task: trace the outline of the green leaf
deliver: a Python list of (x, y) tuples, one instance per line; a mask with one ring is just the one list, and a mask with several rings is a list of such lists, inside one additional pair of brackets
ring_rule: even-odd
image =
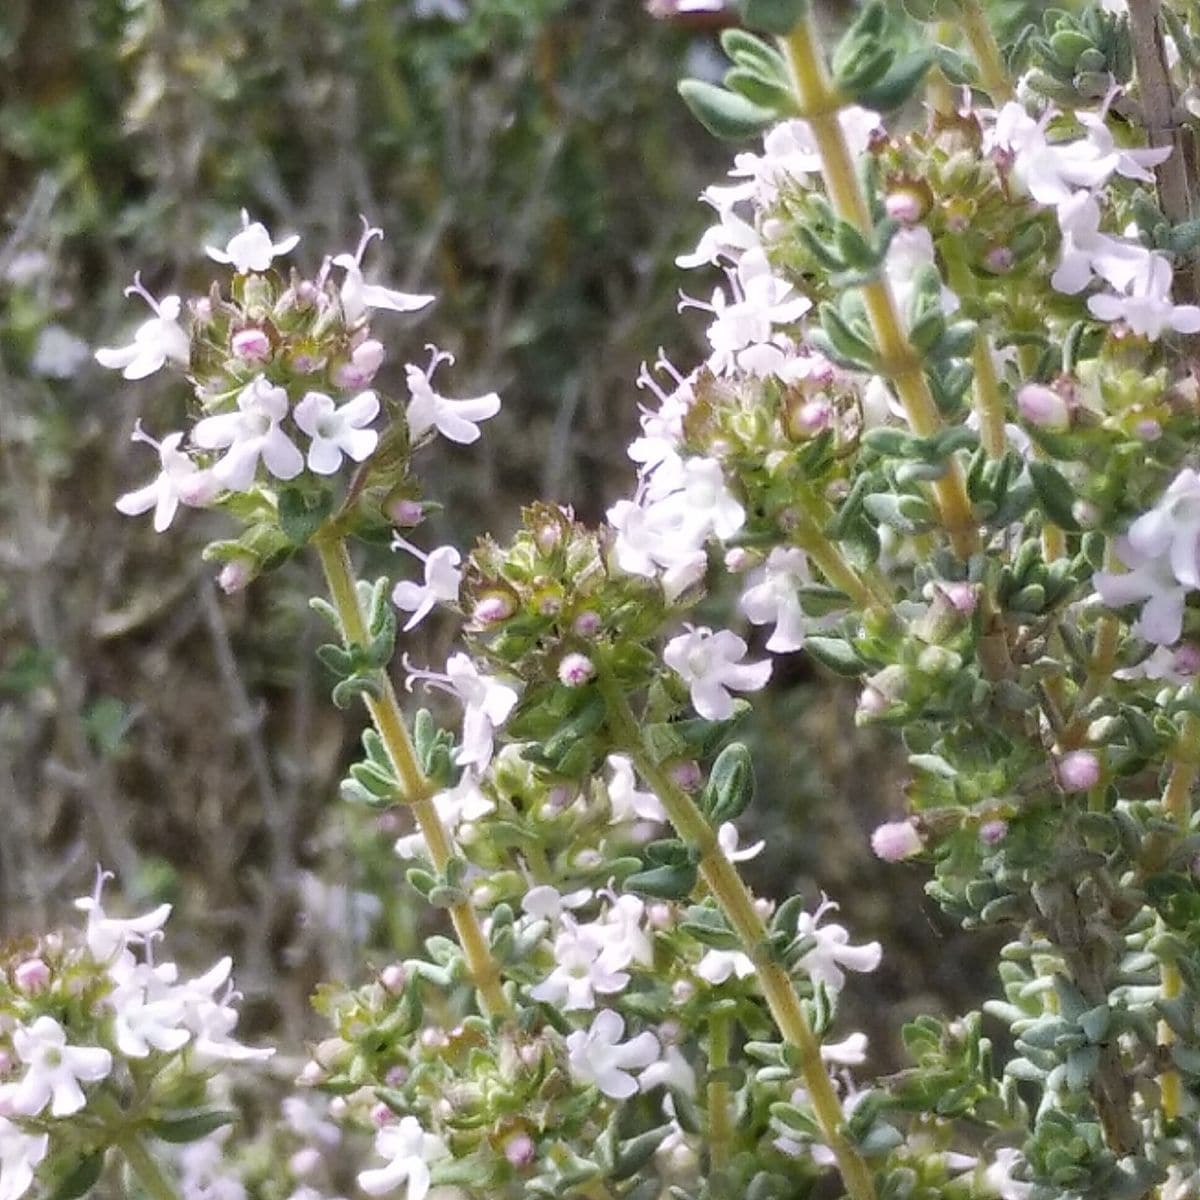
[(303, 546), (308, 542), (326, 520), (332, 510), (333, 497), (331, 492), (324, 488), (315, 493), (308, 493), (297, 487), (286, 487), (279, 494), (278, 508), (279, 524), (284, 534), (294, 546)]
[(1073, 512), (1073, 507), (1076, 497), (1074, 490), (1059, 470), (1047, 461), (1031, 460), (1028, 466), (1035, 493), (1042, 510), (1051, 521), (1066, 531), (1075, 532), (1080, 529)]
[(147, 1123), (147, 1130), (160, 1140), (173, 1144), (182, 1144), (196, 1141), (227, 1125), (234, 1123), (239, 1118), (235, 1111), (219, 1109), (197, 1109), (181, 1112)]
[(722, 139), (742, 139), (761, 133), (777, 119), (776, 111), (753, 102), (744, 96), (703, 81), (695, 80), (682, 80), (678, 86), (678, 92), (692, 113), (709, 132)]
[(698, 871), (695, 865), (684, 863), (670, 866), (664, 865), (630, 875), (623, 883), (623, 890), (660, 899), (685, 899), (696, 885)]
[(747, 27), (751, 29), (782, 36), (788, 34), (800, 24), (808, 13), (808, 0), (742, 0), (741, 6), (742, 20)]
[(850, 677), (858, 677), (867, 669), (867, 665), (848, 642), (839, 639), (827, 637), (808, 637), (805, 641), (805, 649), (822, 665), (839, 675)]
[(742, 814), (753, 800), (755, 789), (755, 781), (752, 758), (744, 743), (736, 742), (725, 748), (715, 762), (701, 797), (700, 806), (713, 825), (734, 820)]
[(106, 1150), (100, 1150), (88, 1155), (80, 1160), (65, 1176), (59, 1184), (49, 1193), (48, 1200), (77, 1200), (88, 1192), (98, 1182), (104, 1166)]

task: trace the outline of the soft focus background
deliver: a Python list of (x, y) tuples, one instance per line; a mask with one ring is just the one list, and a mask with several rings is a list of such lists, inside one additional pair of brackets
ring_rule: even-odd
[[(701, 357), (701, 317), (675, 314), (678, 288), (705, 295), (716, 279), (682, 276), (672, 259), (693, 246), (708, 213), (694, 197), (732, 158), (692, 122), (673, 90), (677, 77), (715, 69), (713, 33), (655, 20), (634, 0), (4, 0), (0, 10), (0, 927), (10, 937), (64, 919), (69, 898), (89, 890), (97, 861), (118, 872), (128, 902), (175, 901), (174, 944), (185, 963), (233, 952), (247, 1000), (244, 1031), (290, 1042), (322, 1033), (307, 998), (320, 979), (358, 980), (412, 943), (422, 920), (390, 849), (396, 831), (340, 804), (335, 786), (359, 732), (359, 717), (335, 712), (311, 654), (319, 636), (306, 604), (318, 581), (296, 564), (231, 599), (217, 594), (198, 552), (221, 521), (188, 512), (165, 537), (113, 511), (113, 499), (150, 473), (153, 456), (128, 441), (136, 413), (160, 431), (178, 420), (183, 390), (165, 375), (131, 386), (90, 361), (94, 345), (120, 343), (145, 313), (121, 294), (137, 269), (155, 294), (207, 287), (203, 242), (225, 243), (244, 205), (278, 234), (299, 231), (304, 262), (355, 245), (361, 213), (388, 232), (372, 259), (377, 279), (441, 297), (420, 319), (380, 317), (377, 333), (395, 332), (380, 388), (399, 392), (402, 364), (431, 340), (460, 355), (448, 392), (501, 391), (506, 407), (476, 447), (424, 460), (428, 492), (448, 505), (429, 537), (466, 544), (485, 528), (505, 536), (523, 503), (545, 496), (594, 519), (633, 483), (624, 448), (636, 430), (638, 365), (661, 347), (684, 370)], [(871, 1031), (879, 1064), (896, 1064), (897, 1029), (910, 1010), (962, 1011), (986, 985), (983, 946), (952, 929), (922, 895), (923, 869), (878, 865), (867, 848), (870, 829), (898, 812), (903, 769), (889, 735), (853, 729), (854, 694), (798, 657), (780, 665), (754, 726), (761, 792), (746, 835), (769, 837), (751, 872), (764, 894), (824, 890), (840, 902), (857, 939), (880, 938), (887, 951), (877, 980), (845, 991), (850, 1026)], [(455, 630), (431, 622), (406, 646), (417, 662), (441, 661)]]

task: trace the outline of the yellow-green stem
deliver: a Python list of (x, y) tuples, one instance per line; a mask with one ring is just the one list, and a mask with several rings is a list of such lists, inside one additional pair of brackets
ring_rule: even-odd
[(999, 47), (980, 0), (961, 0), (963, 27), (977, 65), (983, 87), (998, 105), (1013, 98), (1013, 88), (1006, 72)]
[(600, 663), (597, 679), (605, 701), (610, 730), (623, 749), (629, 754), (644, 782), (656, 793), (679, 837), (699, 854), (699, 872), (756, 967), (756, 977), (774, 1019), (784, 1039), (798, 1049), (805, 1088), (825, 1141), (835, 1158), (850, 1200), (874, 1200), (875, 1188), (869, 1167), (845, 1135), (843, 1111), (835, 1088), (821, 1059), (820, 1045), (789, 975), (764, 949), (768, 932), (754, 905), (753, 896), (717, 841), (715, 831), (690, 796), (662, 769), (649, 750), (623, 690), (604, 663)]
[[(732, 1137), (730, 1084), (722, 1078), (708, 1082), (707, 1088), (709, 1152), (710, 1165), (713, 1172), (722, 1171), (729, 1165)], [(721, 1072), (730, 1065), (731, 1019), (728, 1014), (718, 1013), (709, 1020), (708, 1065), (710, 1073)]]
[(136, 1133), (129, 1132), (122, 1135), (116, 1143), (118, 1148), (141, 1185), (153, 1200), (179, 1200), (179, 1194)]
[(1085, 681), (1075, 701), (1073, 715), (1059, 744), (1061, 749), (1065, 751), (1078, 748), (1083, 742), (1088, 724), (1086, 710), (1102, 691), (1110, 678), (1115, 664), (1120, 636), (1120, 623), (1118, 617), (1106, 615), (1098, 620), (1092, 655)]
[(1006, 451), (1005, 407), (995, 366), (989, 337), (981, 330), (976, 336), (973, 351), (974, 382), (973, 387), (973, 405), (979, 421), (981, 442), (988, 457), (995, 460), (1001, 458)]
[[(404, 800), (412, 811), (435, 868), (442, 872), (453, 855), (452, 843), (433, 802), (436, 790), (421, 768), (390, 677), (382, 670), (379, 677), (379, 695), (366, 695), (366, 706), (389, 756), (402, 789)], [(490, 1015), (510, 1015), (511, 1007), (501, 985), (500, 973), (471, 903), (464, 901), (450, 906), (449, 914), (484, 1011)], [(365, 645), (368, 639), (366, 624), (357, 594), (356, 580), (344, 540), (336, 535), (319, 535), (314, 541), (326, 578), (333, 606), (337, 613), (346, 643)]]
[[(1185, 714), (1172, 758), (1172, 766), (1163, 797), (1163, 811), (1185, 834), (1190, 824), (1192, 811), (1192, 793), (1200, 768), (1200, 719), (1190, 712)], [(1177, 1071), (1169, 1068), (1159, 1077), (1163, 1115), (1170, 1120), (1180, 1116), (1182, 1104), (1182, 1081)], [(1182, 979), (1178, 968), (1172, 963), (1163, 964), (1161, 975), (1163, 1000), (1177, 999), (1182, 990)], [(1158, 1041), (1165, 1048), (1174, 1042), (1174, 1034), (1169, 1024), (1164, 1020), (1158, 1024)]]
[[(842, 99), (832, 86), (823, 60), (818, 53), (810, 24), (805, 20), (781, 42), (791, 72), (794, 89), (802, 112), (809, 125), (822, 162), (822, 172), (830, 202), (840, 218), (869, 236), (873, 228), (867, 201), (859, 183), (839, 119)], [(943, 425), (920, 360), (908, 342), (890, 287), (883, 277), (863, 285), (861, 292), (875, 338), (881, 373), (891, 382), (914, 433), (921, 437), (933, 436)], [(956, 553), (966, 559), (978, 548), (977, 530), (959, 464), (952, 459), (944, 476), (933, 485), (942, 519)]]
[(837, 546), (827, 538), (815, 521), (805, 516), (797, 526), (795, 533), (796, 542), (819, 569), (831, 585), (844, 592), (862, 612), (877, 607), (891, 609), (891, 596), (882, 580), (868, 583), (845, 558)]

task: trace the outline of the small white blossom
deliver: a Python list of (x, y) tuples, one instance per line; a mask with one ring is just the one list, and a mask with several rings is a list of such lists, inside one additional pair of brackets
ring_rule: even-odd
[(338, 407), (327, 394), (313, 391), (306, 394), (295, 407), (293, 417), (296, 424), (311, 440), (307, 458), (309, 468), (317, 474), (330, 475), (338, 471), (343, 455), (356, 462), (362, 462), (374, 452), (378, 442), (378, 433), (366, 427), (378, 416), (379, 404), (375, 391), (366, 390)]
[(446, 439), (462, 445), (472, 444), (481, 436), (477, 423), (495, 416), (501, 408), (501, 399), (494, 391), (478, 397), (459, 400), (448, 399), (433, 390), (431, 379), (440, 362), (454, 362), (452, 355), (430, 346), (431, 362), (424, 371), (412, 364), (406, 364), (406, 378), (411, 397), (406, 412), (411, 438), (415, 443), (435, 428)]
[(712, 722), (726, 719), (734, 713), (732, 691), (759, 691), (769, 680), (772, 668), (769, 661), (743, 663), (747, 648), (745, 641), (729, 630), (721, 630), (714, 634), (709, 628), (692, 628), (668, 642), (663, 654), (664, 662), (681, 677), (690, 689), (692, 703), (699, 715)]
[(1171, 301), (1172, 268), (1169, 260), (1162, 254), (1152, 254), (1147, 268), (1135, 276), (1127, 287), (1119, 293), (1099, 293), (1088, 298), (1088, 307), (1093, 315), (1104, 321), (1123, 321), (1134, 334), (1156, 341), (1168, 329), (1181, 333), (1200, 333), (1200, 305), (1176, 305)]
[(1178, 474), (1154, 508), (1134, 521), (1125, 537), (1117, 540), (1117, 555), (1129, 569), (1124, 572), (1098, 572), (1093, 580), (1103, 602), (1113, 608), (1142, 600), (1143, 609), (1133, 632), (1158, 645), (1169, 645), (1179, 640), (1187, 594), (1200, 588), (1200, 473), (1187, 467)]
[(697, 1084), (696, 1072), (677, 1045), (667, 1045), (663, 1057), (649, 1066), (641, 1072), (638, 1082), (640, 1090), (644, 1092), (662, 1085), (673, 1091), (692, 1097), (696, 1096)]
[(614, 754), (608, 756), (606, 762), (612, 773), (606, 786), (613, 822), (618, 824), (629, 821), (641, 820), (664, 823), (668, 816), (654, 792), (638, 790), (632, 762), (626, 755)]
[(750, 860), (758, 856), (765, 847), (765, 840), (760, 840), (745, 848), (739, 849), (739, 837), (737, 829), (733, 822), (724, 822), (719, 826), (717, 837), (718, 843), (726, 858), (731, 862), (738, 862)]
[(133, 440), (144, 442), (158, 451), (161, 469), (159, 475), (147, 485), (118, 497), (115, 507), (125, 515), (138, 515), (154, 509), (153, 526), (156, 532), (162, 533), (170, 527), (180, 503), (201, 508), (215, 498), (219, 487), (211, 473), (198, 467), (190, 457), (179, 449), (183, 433), (167, 434), (160, 443), (145, 434), (139, 423), (134, 429)]
[(491, 760), (495, 733), (509, 717), (519, 698), (517, 691), (493, 677), (481, 674), (467, 654), (457, 653), (447, 661), (445, 674), (410, 669), (406, 685), (411, 691), (414, 681), (419, 679), (454, 694), (464, 706), (462, 743), (455, 760), (458, 764), (482, 771)]
[(361, 1172), (358, 1176), (359, 1187), (370, 1196), (380, 1196), (396, 1190), (402, 1184), (407, 1184), (406, 1193), (407, 1200), (423, 1200), (430, 1188), (431, 1176), (429, 1165), (445, 1157), (448, 1152), (442, 1139), (426, 1132), (415, 1117), (407, 1116), (398, 1122), (385, 1125), (375, 1136), (375, 1151), (387, 1161), (384, 1166)]
[(355, 325), (366, 316), (368, 309), (381, 309), (404, 313), (420, 310), (434, 301), (435, 297), (431, 295), (405, 293), (378, 285), (366, 283), (361, 268), (363, 254), (372, 239), (383, 236), (381, 229), (367, 226), (354, 254), (342, 254), (335, 257), (331, 262), (345, 271), (340, 297), (344, 316), (348, 324)]
[(774, 547), (763, 567), (752, 577), (751, 585), (742, 595), (739, 608), (753, 625), (774, 624), (775, 628), (766, 644), (767, 649), (775, 653), (783, 653), (798, 650), (803, 646), (805, 635), (805, 616), (799, 600), (799, 589), (812, 582), (807, 557), (798, 547)]
[(18, 1057), (27, 1069), (10, 1096), (11, 1111), (27, 1116), (37, 1116), (50, 1104), (52, 1116), (61, 1117), (71, 1115), (85, 1106), (86, 1098), (80, 1082), (96, 1082), (107, 1077), (112, 1068), (112, 1055), (102, 1047), (73, 1046), (68, 1044), (65, 1030), (54, 1018), (43, 1014), (28, 1027), (18, 1026), (13, 1034), (13, 1043)]
[[(453, 831), (457, 830), (460, 825), (473, 822), (490, 813), (495, 807), (494, 803), (479, 786), (478, 778), (467, 770), (454, 787), (440, 791), (433, 798), (434, 806), (444, 826)], [(418, 831), (397, 839), (394, 849), (398, 856), (406, 860), (428, 852), (423, 834)]]
[(814, 913), (801, 912), (797, 925), (797, 936), (814, 938), (817, 944), (801, 957), (798, 964), (815, 983), (821, 983), (835, 993), (841, 989), (845, 982), (844, 969), (858, 972), (872, 972), (879, 966), (883, 950), (877, 941), (857, 946), (849, 945), (849, 933), (843, 926), (832, 924), (820, 925), (826, 914), (837, 910), (838, 905), (824, 898)]
[(132, 944), (143, 944), (164, 925), (172, 910), (170, 904), (163, 904), (143, 916), (127, 919), (108, 917), (101, 904), (103, 886), (111, 876), (108, 872), (98, 871), (93, 895), (75, 900), (76, 909), (87, 912), (86, 945), (97, 962), (111, 963)]
[(1002, 1200), (1027, 1200), (1034, 1193), (1034, 1184), (1018, 1180), (1013, 1177), (1014, 1171), (1025, 1165), (1025, 1159), (1018, 1150), (1011, 1148), (1000, 1148), (995, 1152), (993, 1161), (983, 1172), (983, 1184), (992, 1194)]
[(630, 980), (628, 973), (612, 967), (605, 954), (607, 943), (602, 931), (596, 924), (577, 925), (568, 918), (554, 942), (555, 966), (548, 977), (529, 991), (532, 998), (566, 1011), (586, 1010), (596, 1008), (596, 994), (612, 994), (623, 990)]
[(696, 967), (697, 975), (711, 985), (717, 986), (727, 981), (731, 976), (742, 979), (755, 973), (755, 967), (748, 955), (741, 951), (728, 951), (716, 949), (708, 949)]
[(212, 468), (214, 477), (231, 491), (246, 491), (252, 486), (260, 457), (270, 474), (285, 481), (296, 477), (304, 469), (304, 457), (280, 424), (288, 412), (288, 395), (284, 388), (273, 385), (263, 376), (258, 376), (239, 392), (236, 411), (209, 416), (199, 421), (193, 429), (192, 438), (196, 445), (205, 449), (228, 448), (225, 454)]
[(169, 295), (158, 301), (141, 285), (140, 276), (135, 275), (135, 283), (124, 293), (141, 295), (155, 315), (137, 328), (132, 343), (124, 347), (103, 347), (95, 352), (96, 361), (106, 368), (121, 370), (124, 378), (131, 380), (142, 379), (157, 371), (169, 361), (184, 367), (189, 362), (190, 346), (188, 337), (178, 322), (182, 307), (179, 295)]
[(638, 1085), (631, 1071), (647, 1067), (659, 1059), (660, 1053), (659, 1041), (652, 1033), (645, 1031), (626, 1042), (620, 1042), (626, 1028), (623, 1018), (612, 1009), (602, 1009), (595, 1017), (588, 1031), (575, 1031), (567, 1037), (567, 1047), (570, 1071), (578, 1082), (596, 1085), (604, 1095), (614, 1099), (625, 1099), (637, 1093)]
[(42, 1162), (48, 1150), (49, 1134), (29, 1134), (7, 1119), (0, 1117), (0, 1200), (17, 1200), (28, 1191), (33, 1182), (34, 1168)]
[(392, 545), (406, 550), (424, 562), (424, 584), (400, 580), (392, 591), (392, 602), (399, 608), (413, 614), (402, 629), (407, 633), (422, 621), (438, 603), (457, 603), (463, 573), (460, 568), (461, 554), (452, 546), (437, 547), (427, 555), (398, 536)]
[(241, 216), (243, 228), (228, 241), (224, 250), (206, 245), (205, 250), (210, 259), (222, 264), (232, 265), (237, 273), (264, 272), (270, 268), (274, 258), (290, 252), (300, 241), (299, 235), (290, 235), (276, 243), (264, 225), (259, 222), (250, 222), (248, 213), (243, 208)]

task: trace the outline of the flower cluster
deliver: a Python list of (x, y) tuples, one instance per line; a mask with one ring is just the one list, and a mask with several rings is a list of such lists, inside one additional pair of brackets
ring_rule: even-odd
[(6, 1014), (0, 1060), (0, 1194), (15, 1200), (32, 1188), (36, 1174), (45, 1184), (58, 1180), (78, 1161), (94, 1158), (97, 1175), (108, 1147), (141, 1131), (183, 1142), (214, 1127), (205, 1115), (196, 1121), (209, 1076), (228, 1063), (262, 1061), (274, 1052), (244, 1046), (233, 1037), (238, 1018), (228, 956), (197, 977), (181, 979), (178, 965), (154, 953), (171, 910), (165, 903), (142, 916), (127, 919), (111, 916), (103, 907), (101, 893), (106, 876), (100, 872), (94, 894), (76, 903), (87, 914), (86, 929), (46, 935), (35, 945), (10, 955), (0, 991)]

